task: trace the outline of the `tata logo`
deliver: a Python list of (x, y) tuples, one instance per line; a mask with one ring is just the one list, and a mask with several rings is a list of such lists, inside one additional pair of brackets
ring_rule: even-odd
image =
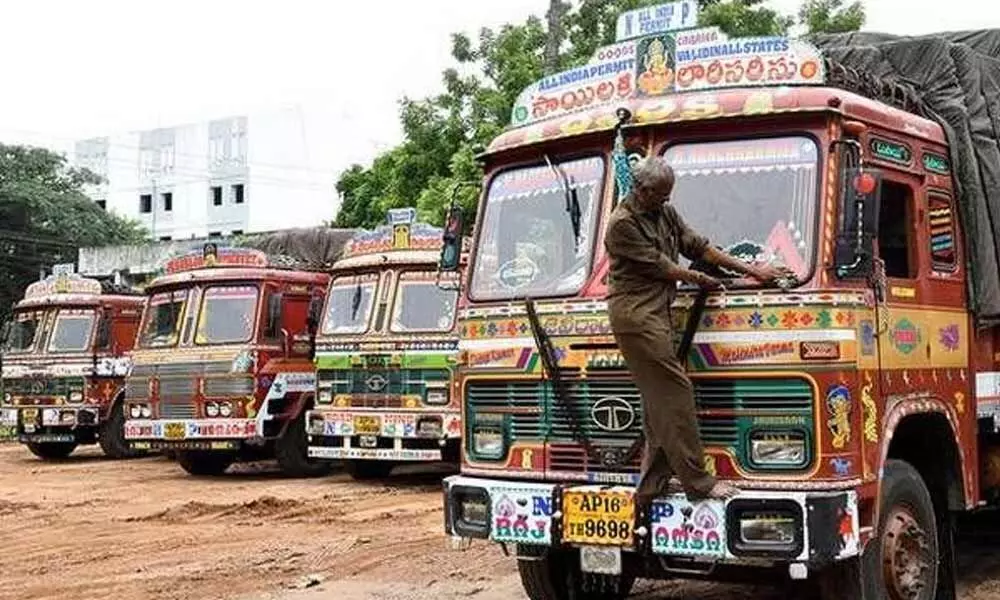
[(379, 374), (376, 374), (369, 377), (366, 381), (366, 386), (371, 392), (376, 393), (382, 392), (387, 387), (388, 383), (387, 379), (383, 376)]
[(596, 401), (591, 410), (591, 418), (598, 428), (610, 432), (620, 432), (625, 431), (631, 427), (635, 421), (635, 412), (630, 403), (620, 397), (606, 397)]

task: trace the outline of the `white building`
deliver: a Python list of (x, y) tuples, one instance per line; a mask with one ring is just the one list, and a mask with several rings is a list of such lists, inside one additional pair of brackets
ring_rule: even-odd
[[(339, 205), (333, 168), (318, 162), (318, 153), (310, 154), (310, 142), (302, 111), (295, 108), (78, 141), (72, 153), (71, 162), (96, 172), (107, 181), (86, 191), (100, 206), (144, 224), (153, 239), (165, 241), (314, 226), (333, 219)], [(313, 140), (313, 149), (321, 146)]]

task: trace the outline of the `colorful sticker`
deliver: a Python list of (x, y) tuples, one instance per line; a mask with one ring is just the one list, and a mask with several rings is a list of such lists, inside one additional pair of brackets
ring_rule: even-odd
[(549, 488), (534, 489), (496, 486), (490, 490), (491, 506), (491, 528), (490, 537), (492, 541), (526, 544), (551, 545), (553, 505), (552, 492)]
[(920, 341), (920, 332), (916, 325), (905, 317), (897, 322), (891, 333), (891, 338), (894, 345), (898, 351), (904, 354), (909, 354), (915, 350)]
[(830, 466), (834, 473), (839, 477), (845, 477), (849, 475), (853, 466), (851, 459), (840, 457), (830, 459)]
[(830, 416), (827, 423), (829, 430), (832, 435), (831, 446), (837, 449), (843, 449), (851, 439), (850, 410), (850, 394), (848, 388), (842, 385), (830, 387), (826, 400), (827, 408)]
[(724, 519), (725, 509), (722, 501), (708, 500), (693, 504), (684, 496), (676, 496), (670, 499), (654, 501), (650, 513), (653, 552), (659, 554), (722, 557), (726, 548)]
[(941, 345), (946, 351), (953, 352), (957, 351), (960, 346), (960, 337), (959, 326), (956, 324), (951, 324), (943, 327), (939, 330), (939, 341)]
[(875, 352), (875, 334), (873, 321), (869, 320), (861, 320), (860, 325), (861, 351), (862, 356), (872, 356)]
[(863, 422), (863, 432), (865, 440), (872, 443), (877, 442), (878, 438), (877, 413), (877, 406), (872, 395), (873, 383), (869, 374), (865, 373), (865, 383), (862, 387), (861, 392), (864, 424)]
[(959, 415), (963, 415), (965, 411), (965, 394), (962, 392), (955, 392), (954, 396), (955, 400), (956, 410)]
[(641, 39), (637, 46), (636, 76), (635, 81), (637, 97), (662, 95), (673, 86), (675, 74), (675, 46), (674, 37), (667, 35), (659, 35)]

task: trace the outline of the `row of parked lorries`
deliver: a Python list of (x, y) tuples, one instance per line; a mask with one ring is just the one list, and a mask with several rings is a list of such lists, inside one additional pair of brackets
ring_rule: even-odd
[(97, 443), (108, 457), (125, 458), (157, 450), (172, 455), (187, 472), (196, 475), (219, 475), (236, 461), (275, 458), (285, 473), (297, 476), (321, 475), (341, 460), (356, 478), (385, 476), (398, 462), (456, 460), (461, 430), (458, 403), (451, 389), (456, 353), (457, 274), (437, 270), (443, 230), (417, 223), (412, 209), (390, 211), (388, 225), (353, 235), (330, 270), (304, 268), (302, 262), (247, 247), (221, 247), (211, 242), (200, 250), (168, 259), (161, 274), (140, 292), (63, 270), (29, 286), (4, 330), (0, 434), (16, 438), (41, 459), (66, 458), (80, 445)]

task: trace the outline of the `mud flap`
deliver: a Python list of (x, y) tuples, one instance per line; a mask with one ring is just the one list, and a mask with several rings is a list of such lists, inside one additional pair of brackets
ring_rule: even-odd
[(957, 572), (955, 546), (954, 541), (955, 519), (952, 513), (946, 508), (939, 509), (938, 522), (938, 534), (939, 562), (938, 583), (935, 600), (957, 600), (956, 586)]

